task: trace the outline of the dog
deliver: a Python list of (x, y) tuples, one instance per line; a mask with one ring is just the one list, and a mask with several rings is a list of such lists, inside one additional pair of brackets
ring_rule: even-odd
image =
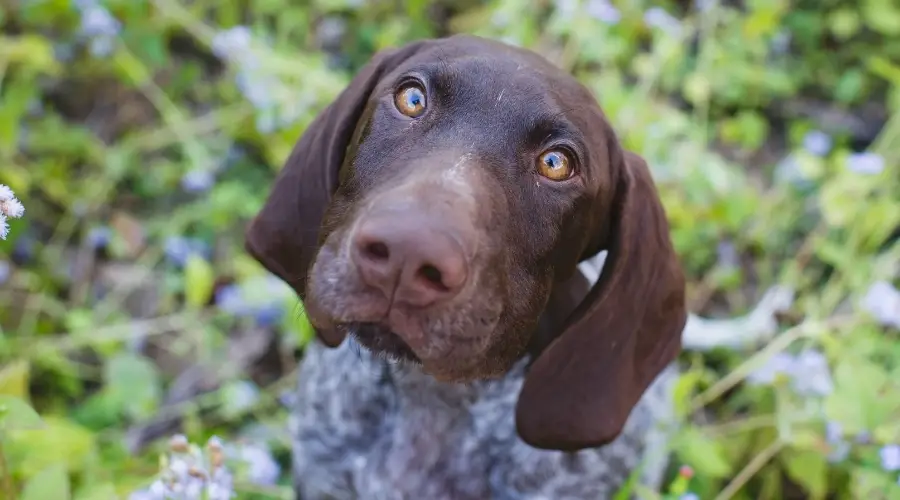
[(292, 424), (295, 489), (301, 499), (609, 499), (632, 477), (657, 488), (664, 474), (667, 425), (673, 420), (672, 393), (685, 329), (694, 323), (697, 340), (713, 328), (687, 312), (684, 274), (669, 234), (669, 225), (648, 165), (639, 155), (625, 149), (589, 89), (541, 56), (525, 49), (470, 35), (422, 40), (378, 52), (304, 131), (246, 233), (246, 251), (296, 292), (317, 335), (303, 357)]

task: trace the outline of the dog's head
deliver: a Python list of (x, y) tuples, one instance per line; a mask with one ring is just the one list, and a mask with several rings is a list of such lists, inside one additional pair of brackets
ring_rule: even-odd
[(518, 401), (516, 423), (521, 438), (538, 448), (571, 450), (604, 444), (618, 435), (632, 409), (655, 376), (677, 355), (686, 315), (683, 276), (668, 233), (668, 223), (645, 161), (623, 148), (589, 90), (533, 52), (470, 36), (416, 42), (377, 54), (305, 131), (276, 181), (265, 205), (246, 233), (248, 252), (297, 291), (322, 342), (335, 347), (349, 334), (374, 351), (413, 361), (440, 381), (463, 382), (501, 375), (525, 354), (554, 285), (571, 277), (580, 261), (607, 249), (609, 253), (600, 279), (532, 363)]

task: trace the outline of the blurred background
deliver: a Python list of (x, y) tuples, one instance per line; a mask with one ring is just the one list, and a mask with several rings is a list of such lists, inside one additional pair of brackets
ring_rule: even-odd
[(593, 91), (628, 147), (649, 159), (671, 221), (672, 235), (688, 275), (690, 310), (711, 318), (745, 315), (771, 285), (790, 287), (797, 295), (771, 344), (740, 352), (683, 353), (685, 371), (676, 394), (682, 426), (672, 446), (671, 470), (664, 492), (641, 492), (645, 498), (834, 499), (900, 499), (900, 145), (900, 4), (893, 0), (412, 0), (255, 0), (4, 0), (0, 22), (0, 183), (9, 186), (27, 210), (0, 244), (0, 498), (104, 500), (157, 498), (144, 491), (156, 476), (170, 437), (180, 432), (201, 448), (212, 435), (221, 439), (240, 499), (292, 499), (286, 417), (296, 367), (311, 333), (295, 296), (243, 252), (243, 228), (259, 208), (291, 147), (307, 125), (375, 51), (420, 38), (468, 32), (535, 49), (575, 75)]

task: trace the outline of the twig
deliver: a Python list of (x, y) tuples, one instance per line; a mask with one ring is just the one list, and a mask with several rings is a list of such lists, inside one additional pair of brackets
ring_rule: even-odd
[(768, 462), (783, 449), (786, 443), (779, 438), (774, 441), (751, 460), (715, 498), (715, 500), (728, 500), (733, 496)]

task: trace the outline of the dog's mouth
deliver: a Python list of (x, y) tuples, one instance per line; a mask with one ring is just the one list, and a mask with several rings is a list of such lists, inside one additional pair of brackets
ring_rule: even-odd
[(371, 351), (396, 359), (420, 364), (421, 361), (411, 348), (399, 335), (383, 324), (372, 322), (353, 322), (340, 325), (346, 332), (354, 337), (362, 346)]

